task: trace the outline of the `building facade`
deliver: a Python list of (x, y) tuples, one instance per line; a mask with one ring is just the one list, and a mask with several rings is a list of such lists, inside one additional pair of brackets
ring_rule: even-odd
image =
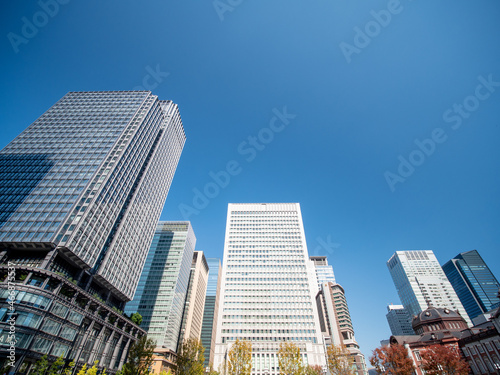
[(209, 268), (205, 257), (203, 251), (195, 251), (193, 255), (188, 288), (185, 302), (181, 329), (179, 337), (178, 352), (183, 342), (188, 339), (193, 339), (200, 340), (201, 336), (208, 276)]
[(143, 320), (141, 325), (148, 333), (148, 337), (155, 340), (157, 348), (166, 348), (176, 352), (181, 328), (183, 310), (188, 290), (189, 280), (196, 239), (193, 229), (190, 222), (163, 221), (158, 223), (143, 271), (141, 276), (135, 297), (125, 308), (125, 312), (129, 314), (136, 312), (142, 314)]
[(470, 318), (473, 319), (480, 315), (499, 307), (500, 303), (500, 299), (498, 295), (500, 284), (480, 255), (477, 250), (474, 250), (461, 253), (443, 265), (443, 270), (457, 294)]
[(432, 250), (414, 250), (412, 251), (397, 251), (389, 260), (387, 264), (401, 301), (403, 305), (411, 317), (417, 315), (431, 305), (435, 307), (447, 308), (454, 311), (458, 311), (471, 327), (472, 323), (467, 314), (463, 306), (436, 258)]
[(409, 315), (405, 309), (403, 305), (394, 305), (392, 304), (387, 306), (388, 314), (387, 312), (386, 316), (391, 332), (391, 334), (395, 336), (410, 335), (414, 334), (411, 324), (411, 319)]
[(367, 371), (365, 359), (359, 348), (354, 335), (354, 331), (350, 314), (345, 295), (344, 289), (338, 284), (328, 282), (321, 284), (321, 288), (316, 297), (316, 303), (317, 303), (321, 329), (324, 336), (325, 345), (344, 346), (350, 354), (350, 362), (352, 366), (352, 370), (358, 375), (366, 375)]
[(217, 323), (218, 309), (220, 292), (221, 274), (222, 270), (221, 263), (219, 258), (207, 258), (207, 262), (209, 270), (203, 319), (201, 335), (201, 342), (205, 349), (205, 359), (204, 366), (207, 367), (211, 364), (213, 364), (214, 358), (215, 342)]
[[(15, 293), (0, 301), (0, 308), (6, 308), (12, 302), (18, 311), (33, 317), (18, 324), (18, 333), (25, 338), (19, 347), (15, 367), (18, 372), (28, 371), (32, 361), (47, 353), (53, 359), (61, 354), (66, 358), (77, 358), (77, 364), (90, 363), (97, 353), (112, 352), (109, 366), (111, 374), (123, 363), (128, 347), (143, 330), (125, 321), (116, 313), (133, 297), (155, 228), (165, 201), (185, 140), (185, 135), (177, 106), (170, 101), (161, 101), (148, 91), (123, 91), (119, 92), (71, 92), (67, 94), (4, 148), (0, 153), (0, 271), (4, 276), (0, 288), (6, 291), (11, 280), (9, 266), (15, 269)], [(84, 330), (85, 334), (75, 340), (67, 332), (74, 330)], [(54, 323), (44, 323), (40, 325), (43, 316), (53, 317)], [(8, 329), (5, 323), (0, 323), (2, 334)], [(82, 315), (81, 319), (73, 319), (74, 314)]]
[(311, 256), (310, 259), (314, 264), (316, 276), (318, 284), (318, 290), (322, 290), (321, 289), (322, 284), (330, 282), (332, 283), (336, 283), (333, 268), (332, 266), (328, 264), (327, 256)]
[(279, 370), (277, 353), (281, 342), (290, 342), (300, 347), (304, 364), (325, 366), (325, 353), (315, 300), (317, 285), (313, 262), (309, 260), (299, 203), (229, 204), (227, 218), (222, 271), (221, 292), (217, 324), (214, 366), (216, 370), (227, 361), (227, 354), (236, 339), (251, 341), (252, 347), (252, 375), (278, 375)]

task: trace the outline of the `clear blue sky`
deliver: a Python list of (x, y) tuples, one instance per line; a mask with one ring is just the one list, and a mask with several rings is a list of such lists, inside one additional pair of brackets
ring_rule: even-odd
[[(499, 162), (500, 66), (500, 4), (494, 0), (475, 2), (464, 0), (423, 1), (265, 0), (218, 2), (219, 14), (211, 1), (66, 1), (64, 5), (44, 7), (36, 2), (4, 2), (0, 5), (1, 59), (0, 144), (2, 148), (68, 91), (127, 90), (146, 85), (161, 99), (171, 99), (179, 105), (188, 138), (161, 219), (183, 220), (179, 205), (193, 206), (194, 189), (209, 189), (209, 205), (190, 216), (197, 238), (197, 247), (211, 257), (222, 257), (227, 202), (300, 202), (310, 254), (327, 254), (339, 283), (345, 287), (358, 341), (366, 357), (390, 332), (385, 318), (386, 304), (400, 302), (385, 263), (397, 249), (433, 249), (442, 264), (461, 251), (477, 249), (496, 275), (500, 277)], [(233, 159), (239, 172), (217, 193), (213, 189), (211, 174), (224, 170)], [(286, 107), (288, 124), (269, 121)], [(256, 136), (258, 144), (250, 145), (248, 137)], [(417, 166), (412, 170), (406, 164), (410, 158)], [(321, 247), (321, 241), (338, 244)]]

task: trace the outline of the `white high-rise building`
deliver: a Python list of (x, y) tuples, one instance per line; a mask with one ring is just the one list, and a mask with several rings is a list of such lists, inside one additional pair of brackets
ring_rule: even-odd
[(430, 305), (435, 307), (448, 308), (451, 310), (458, 311), (470, 326), (473, 326), (462, 304), (457, 296), (455, 291), (446, 276), (432, 250), (414, 250), (412, 251), (397, 251), (389, 260), (387, 264), (402, 303), (405, 308), (411, 317), (426, 309)]
[(221, 290), (215, 346), (214, 368), (216, 369), (227, 360), (227, 353), (236, 339), (247, 340), (252, 343), (252, 375), (279, 374), (277, 351), (281, 342), (290, 342), (300, 347), (304, 364), (326, 366), (325, 354), (315, 298), (317, 286), (314, 264), (309, 260), (299, 203), (269, 203), (267, 204), (229, 204), (227, 218), (221, 286)]
[(388, 314), (387, 312), (386, 316), (392, 335), (396, 336), (411, 335), (415, 334), (412, 327), (410, 318), (408, 313), (403, 305), (395, 305), (391, 304), (387, 306)]

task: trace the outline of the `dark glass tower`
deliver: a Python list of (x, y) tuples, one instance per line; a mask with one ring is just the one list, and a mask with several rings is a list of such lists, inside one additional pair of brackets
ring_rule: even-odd
[[(144, 331), (121, 315), (125, 302), (133, 297), (185, 140), (185, 135), (177, 106), (170, 101), (161, 101), (149, 91), (122, 91), (118, 92), (71, 92), (67, 94), (4, 148), (0, 153), (0, 274), (0, 344), (8, 346), (12, 339), (8, 337), (9, 304), (14, 304), (16, 314), (27, 317), (17, 321), (15, 370), (20, 374), (27, 372), (33, 361), (46, 353), (51, 361), (58, 356), (75, 359), (78, 366), (98, 360), (112, 374), (122, 365), (129, 347)], [(13, 288), (16, 293), (8, 294), (9, 288)], [(9, 265), (14, 269), (11, 277)]]
[(498, 295), (500, 284), (480, 255), (477, 250), (473, 250), (461, 253), (449, 261), (442, 267), (446, 275), (456, 292), (470, 318), (472, 319), (499, 306), (500, 302)]

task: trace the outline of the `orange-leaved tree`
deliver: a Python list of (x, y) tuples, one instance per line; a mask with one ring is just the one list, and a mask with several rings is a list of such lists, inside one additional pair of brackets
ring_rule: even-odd
[(378, 374), (395, 375), (411, 375), (414, 373), (415, 369), (412, 359), (409, 357), (407, 349), (403, 345), (397, 344), (392, 344), (389, 346), (383, 346), (374, 350), (373, 355), (370, 359), (370, 363), (374, 366)]
[(454, 347), (441, 345), (432, 345), (421, 351), (420, 354), (422, 358), (422, 363), (421, 368), (425, 371), (427, 375), (467, 375), (469, 372), (469, 367), (466, 361), (460, 357), (458, 350)]

